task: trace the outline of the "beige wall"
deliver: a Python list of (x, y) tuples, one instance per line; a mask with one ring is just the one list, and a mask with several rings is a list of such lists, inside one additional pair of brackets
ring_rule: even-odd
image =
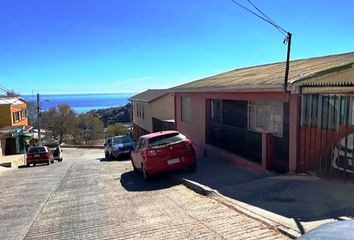
[[(146, 102), (138, 101), (133, 102), (133, 123), (139, 126), (147, 131), (151, 132), (153, 131), (153, 127), (152, 118), (157, 118), (161, 120), (169, 120), (174, 119), (174, 97), (170, 95), (166, 95), (156, 100), (149, 103)], [(145, 107), (144, 108), (144, 118), (140, 117), (138, 117), (137, 112), (137, 105), (140, 104)]]
[(164, 96), (152, 102), (151, 101), (151, 105), (152, 117), (157, 118), (161, 120), (169, 120), (174, 119), (174, 96), (168, 94)]
[(3, 164), (11, 164), (11, 168), (18, 168), (18, 166), (25, 165), (26, 163), (26, 158), (25, 154), (17, 154), (19, 155), (2, 156), (0, 156), (0, 163)]
[[(148, 103), (140, 101), (135, 101), (133, 104), (133, 123), (150, 132), (152, 132), (152, 118), (151, 107)], [(137, 113), (137, 105), (140, 104), (144, 109), (144, 118), (138, 116)]]
[(24, 103), (20, 103), (22, 104), (4, 104), (0, 105), (0, 127), (17, 126), (27, 126), (28, 124), (28, 120), (27, 116), (19, 121), (14, 123), (13, 122), (13, 113), (15, 112), (19, 112), (27, 109), (27, 105)]

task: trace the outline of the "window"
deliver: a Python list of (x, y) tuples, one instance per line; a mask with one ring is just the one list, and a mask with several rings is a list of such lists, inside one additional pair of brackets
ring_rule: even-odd
[(322, 96), (322, 104), (321, 125), (321, 129), (338, 130), (339, 128), (340, 118), (342, 118), (341, 122), (342, 121), (344, 121), (345, 117), (341, 117), (341, 113), (342, 113), (346, 110), (341, 110), (341, 106), (343, 102), (341, 101), (339, 96), (330, 96), (326, 95), (328, 96)]
[(217, 99), (212, 99), (211, 102), (210, 116), (210, 120), (213, 122), (222, 123), (222, 101)]
[(248, 116), (249, 114), (248, 122), (248, 126), (249, 130), (260, 132), (267, 132), (272, 133), (277, 136), (282, 137), (283, 133), (283, 103), (273, 103), (249, 102), (248, 109)]
[(144, 119), (144, 105), (140, 106), (142, 107), (142, 119)]
[(318, 125), (318, 111), (319, 99), (319, 95), (302, 95), (302, 99), (301, 116), (301, 126), (310, 127), (317, 127)]
[(191, 98), (189, 97), (182, 97), (181, 100), (181, 119), (183, 122), (187, 122), (187, 123), (191, 122)]
[(19, 121), (20, 121), (20, 112), (14, 112), (13, 115), (13, 123), (15, 123)]
[(349, 97), (347, 96), (341, 96), (340, 113), (340, 124), (347, 124), (349, 121)]
[(21, 116), (22, 119), (26, 118), (26, 110), (24, 110), (21, 112), (22, 118)]
[(143, 149), (147, 146), (146, 141), (146, 139), (144, 138), (139, 138), (139, 139), (136, 145), (136, 149), (139, 150)]

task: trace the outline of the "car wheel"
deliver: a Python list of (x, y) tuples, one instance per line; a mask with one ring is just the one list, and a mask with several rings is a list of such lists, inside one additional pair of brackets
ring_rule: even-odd
[(36, 163), (33, 163), (33, 166), (36, 166)]
[(25, 164), (28, 166), (26, 167), (30, 167), (30, 163)]
[(147, 181), (148, 181), (152, 178), (151, 177), (147, 172), (144, 166), (144, 164), (142, 167), (144, 180)]
[(49, 159), (47, 162), (47, 165), (51, 164), (50, 163)]
[(108, 159), (109, 157), (108, 152), (105, 152), (105, 158)]
[(52, 160), (49, 162), (53, 164), (54, 162), (54, 160)]
[(61, 157), (58, 161), (58, 162), (62, 162), (63, 159)]

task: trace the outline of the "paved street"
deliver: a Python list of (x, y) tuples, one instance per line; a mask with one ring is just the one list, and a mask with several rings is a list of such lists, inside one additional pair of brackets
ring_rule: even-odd
[(228, 208), (214, 200), (197, 194), (183, 186), (163, 177), (148, 183), (144, 182), (141, 175), (133, 173), (130, 161), (103, 161), (103, 150), (81, 149), (64, 149), (64, 162), (45, 165), (3, 172), (0, 176), (0, 239), (287, 239), (287, 237), (270, 228), (264, 224)]

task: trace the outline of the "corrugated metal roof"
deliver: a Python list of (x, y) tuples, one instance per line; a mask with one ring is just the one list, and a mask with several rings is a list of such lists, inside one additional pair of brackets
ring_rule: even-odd
[(0, 105), (16, 104), (20, 104), (26, 102), (23, 98), (17, 97), (0, 97)]
[[(173, 91), (200, 91), (223, 90), (223, 91), (241, 89), (247, 90), (248, 89), (283, 89), (285, 70), (285, 62), (281, 62), (238, 69), (205, 78), (178, 86), (171, 89)], [(289, 78), (288, 83), (291, 84), (304, 79), (309, 79), (319, 73), (324, 73), (328, 70), (346, 65), (347, 66), (354, 63), (354, 52), (347, 53), (327, 56), (291, 61), (290, 64)]]
[(129, 98), (130, 101), (137, 101), (150, 102), (155, 100), (169, 93), (170, 90), (166, 89), (149, 89), (145, 91)]

